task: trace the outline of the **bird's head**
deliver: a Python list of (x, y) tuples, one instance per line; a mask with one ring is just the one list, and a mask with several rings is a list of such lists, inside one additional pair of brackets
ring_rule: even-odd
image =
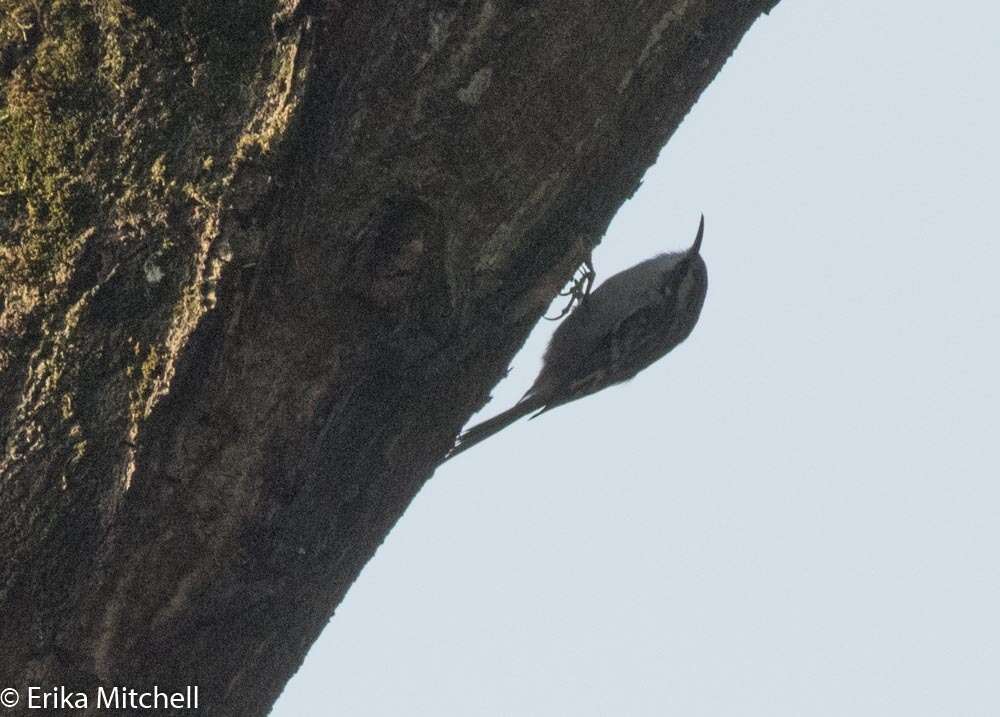
[(661, 290), (664, 295), (673, 297), (675, 306), (685, 312), (699, 312), (707, 289), (707, 270), (704, 259), (699, 255), (704, 233), (704, 217), (702, 216), (695, 239), (691, 247), (685, 251), (667, 255), (670, 259), (664, 270)]

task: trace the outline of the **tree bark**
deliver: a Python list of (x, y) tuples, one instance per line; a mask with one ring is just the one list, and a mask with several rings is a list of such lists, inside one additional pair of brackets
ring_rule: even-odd
[(460, 427), (484, 401), (546, 306), (601, 237), (614, 213), (751, 24), (778, 0), (631, 0), (569, 3), (508, 0), (349, 3), (336, 0), (50, 0), (0, 0), (0, 624), (0, 685), (18, 688), (62, 686), (89, 694), (92, 713), (98, 686), (175, 689), (197, 684), (203, 715), (265, 715), (361, 569), (447, 451)]

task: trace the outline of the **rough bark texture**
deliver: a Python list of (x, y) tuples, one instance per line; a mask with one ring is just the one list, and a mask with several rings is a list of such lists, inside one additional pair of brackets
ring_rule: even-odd
[(264, 715), (360, 571), (498, 379), (549, 301), (570, 276), (752, 22), (778, 0), (630, 0), (568, 3), (525, 0), (348, 3), (336, 0), (0, 0), (0, 644), (0, 688), (62, 685), (93, 694), (98, 685), (199, 687), (204, 715)]

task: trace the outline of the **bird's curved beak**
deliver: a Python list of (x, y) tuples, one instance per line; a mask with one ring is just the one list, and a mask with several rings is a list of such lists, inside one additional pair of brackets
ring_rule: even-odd
[(701, 219), (695, 240), (688, 252), (691, 256), (699, 254), (704, 232), (704, 215), (701, 215)]

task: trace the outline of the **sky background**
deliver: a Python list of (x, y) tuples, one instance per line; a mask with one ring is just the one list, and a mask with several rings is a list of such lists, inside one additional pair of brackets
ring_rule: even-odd
[[(614, 221), (595, 258), (599, 281), (653, 254), (689, 246), (703, 211), (710, 291), (699, 323), (688, 342), (633, 381), (508, 429), (439, 469), (365, 570), (272, 713), (276, 717), (308, 715), (482, 717), (510, 715), (963, 717), (1000, 715), (1000, 437), (997, 430), (1000, 354), (1000, 233), (998, 226), (1000, 6), (991, 2), (785, 0), (753, 27)], [(542, 321), (480, 419), (515, 403), (536, 375), (553, 324)]]

